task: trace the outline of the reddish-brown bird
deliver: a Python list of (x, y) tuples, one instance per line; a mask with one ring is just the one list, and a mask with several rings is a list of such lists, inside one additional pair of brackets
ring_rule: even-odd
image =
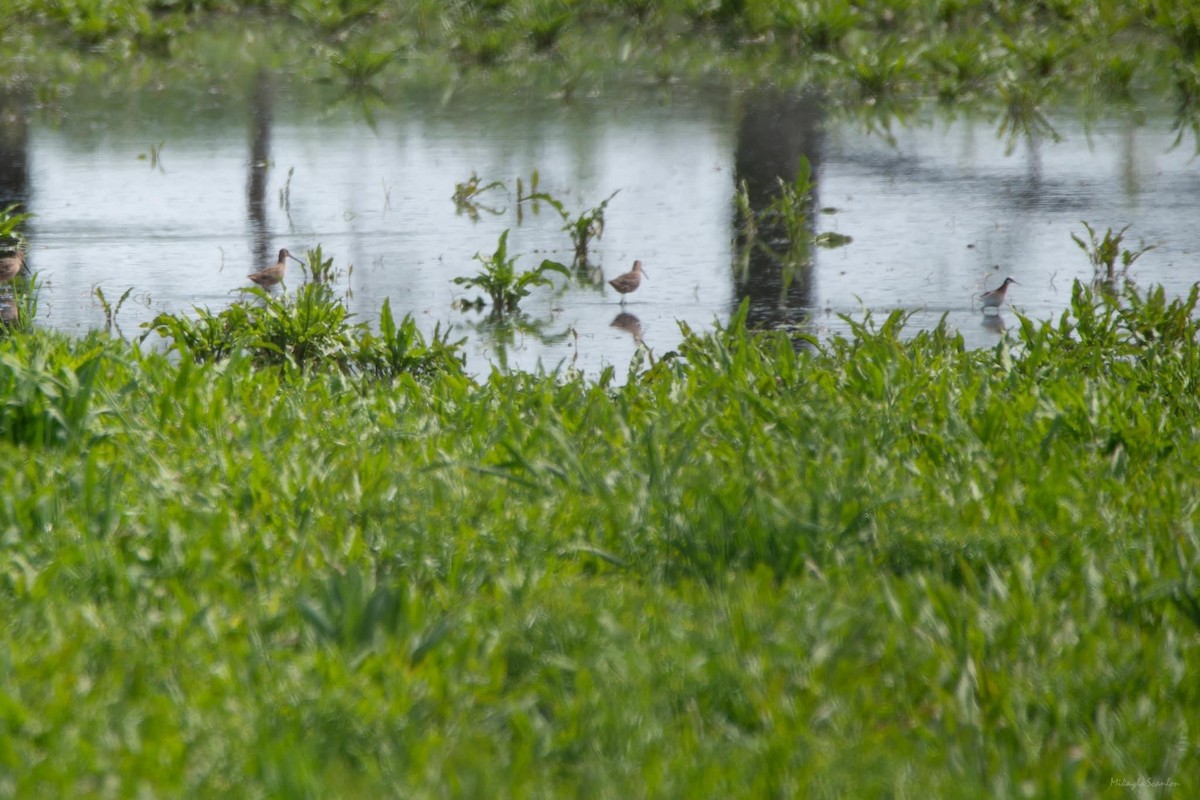
[(287, 249), (281, 249), (276, 263), (248, 276), (249, 280), (263, 287), (274, 286), (283, 280), (286, 271), (287, 259), (290, 258), (302, 264), (301, 260), (291, 255)]
[(16, 250), (14, 253), (0, 257), (0, 283), (11, 281), (18, 275), (25, 263), (24, 259), (24, 255), (20, 250)]
[(982, 294), (980, 298), (985, 313), (988, 308), (998, 309), (1004, 303), (1008, 285), (1018, 283), (1010, 277), (1006, 277), (1002, 285), (996, 289)]
[(625, 304), (625, 295), (631, 293), (639, 288), (642, 278), (644, 274), (641, 260), (635, 260), (632, 270), (617, 277), (609, 281), (610, 285), (622, 295), (621, 304)]

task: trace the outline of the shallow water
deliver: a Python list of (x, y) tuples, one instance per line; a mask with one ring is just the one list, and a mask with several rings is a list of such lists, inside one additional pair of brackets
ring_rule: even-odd
[[(373, 321), (386, 297), (397, 316), (410, 312), (427, 333), (439, 324), (467, 337), (468, 368), (481, 374), (492, 364), (520, 368), (571, 364), (593, 375), (609, 364), (623, 372), (636, 348), (635, 333), (659, 356), (680, 343), (679, 321), (701, 330), (726, 319), (747, 296), (753, 325), (784, 325), (824, 335), (848, 330), (838, 315), (911, 309), (913, 328), (934, 325), (944, 316), (974, 346), (989, 346), (1014, 319), (1010, 310), (984, 318), (973, 296), (1011, 276), (1020, 282), (1008, 293), (1013, 308), (1042, 319), (1066, 308), (1074, 278), (1090, 279), (1092, 268), (1069, 234), (1084, 235), (1081, 219), (1100, 229), (1130, 225), (1127, 244), (1156, 244), (1133, 268), (1132, 277), (1180, 295), (1197, 279), (1192, 255), (1200, 244), (1200, 183), (1188, 143), (1174, 150), (1167, 120), (1099, 122), (1087, 131), (1069, 116), (1052, 119), (1063, 140), (1009, 148), (990, 122), (937, 122), (895, 130), (895, 142), (832, 116), (818, 102), (802, 97), (740, 96), (721, 91), (637, 91), (566, 101), (515, 96), (456, 98), (413, 96), (375, 111), (370, 120), (352, 106), (320, 104), (264, 84), (241, 96), (136, 98), (120, 104), (66, 104), (52, 117), (8, 96), (5, 141), (0, 156), (0, 195), (22, 201), (36, 216), (28, 226), (31, 266), (44, 280), (38, 319), (59, 330), (82, 331), (105, 323), (95, 288), (112, 301), (132, 289), (116, 320), (127, 337), (160, 311), (217, 310), (236, 299), (248, 273), (270, 263), (281, 246), (299, 254), (319, 244), (343, 272), (338, 285), (357, 317)], [(515, 181), (536, 171), (541, 185), (575, 215), (610, 196), (604, 233), (591, 252), (606, 281), (642, 259), (648, 277), (623, 307), (606, 283), (561, 279), (525, 299), (520, 329), (497, 332), (483, 313), (456, 311), (454, 301), (475, 297), (451, 281), (478, 271), (475, 253), (490, 254), (505, 228), (519, 267), (532, 268), (543, 258), (570, 261), (570, 240), (550, 207), (516, 217)], [(758, 204), (770, 195), (776, 174), (790, 179), (801, 154), (814, 164), (816, 227), (852, 236), (847, 247), (816, 251), (812, 267), (785, 281), (777, 265), (756, 256), (746, 277), (735, 273), (734, 186), (744, 178)], [(450, 195), (473, 174), (508, 185), (482, 194), (478, 221), (457, 210)], [(287, 283), (294, 286), (305, 277), (293, 263)]]

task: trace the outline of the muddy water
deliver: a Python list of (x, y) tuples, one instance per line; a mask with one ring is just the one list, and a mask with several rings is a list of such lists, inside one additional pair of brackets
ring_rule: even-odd
[[(1038, 318), (1050, 317), (1066, 306), (1074, 278), (1091, 278), (1091, 267), (1069, 234), (1083, 235), (1082, 219), (1101, 229), (1129, 225), (1129, 244), (1156, 244), (1133, 268), (1134, 279), (1182, 294), (1197, 278), (1195, 254), (1200, 246), (1200, 175), (1191, 162), (1191, 142), (1173, 150), (1168, 121), (1100, 121), (1086, 130), (1069, 116), (1053, 118), (1062, 142), (998, 140), (994, 121), (931, 121), (893, 129), (893, 142), (805, 97), (641, 90), (570, 101), (516, 96), (412, 96), (364, 113), (289, 93), (265, 80), (244, 92), (194, 98), (166, 91), (113, 104), (64, 103), (49, 114), (10, 94), (3, 98), (5, 127), (0, 149), (0, 201), (20, 200), (36, 216), (28, 227), (31, 265), (44, 281), (38, 317), (47, 326), (76, 333), (105, 323), (96, 288), (112, 301), (131, 290), (116, 320), (127, 337), (160, 311), (218, 310), (238, 298), (248, 273), (272, 262), (280, 247), (300, 254), (319, 244), (341, 272), (337, 286), (358, 318), (373, 321), (386, 298), (397, 315), (411, 313), (428, 333), (439, 325), (465, 337), (472, 371), (571, 364), (593, 375), (609, 364), (623, 372), (641, 339), (657, 355), (678, 346), (680, 321), (699, 330), (724, 320), (748, 296), (752, 323), (831, 335), (848, 330), (839, 315), (911, 310), (913, 327), (935, 325), (943, 316), (975, 346), (989, 346), (1014, 319), (1011, 309), (984, 319), (973, 296), (1012, 276), (1011, 307)], [(479, 270), (474, 255), (491, 253), (504, 229), (519, 267), (531, 268), (544, 258), (571, 261), (570, 239), (552, 208), (516, 207), (516, 180), (538, 171), (541, 189), (557, 197), (575, 215), (610, 197), (603, 236), (590, 251), (594, 269), (527, 297), (519, 325), (495, 326), (484, 313), (454, 308), (477, 295), (451, 282)], [(779, 175), (790, 181), (801, 155), (809, 159), (818, 188), (812, 209), (815, 229), (851, 236), (844, 248), (815, 250), (812, 266), (789, 273), (758, 253), (739, 271), (732, 197), (743, 179), (755, 204), (767, 203)], [(506, 184), (482, 194), (476, 216), (452, 202), (454, 187), (474, 175)], [(631, 266), (641, 259), (648, 277), (624, 305), (606, 282)], [(293, 263), (286, 285), (299, 285), (305, 274)]]

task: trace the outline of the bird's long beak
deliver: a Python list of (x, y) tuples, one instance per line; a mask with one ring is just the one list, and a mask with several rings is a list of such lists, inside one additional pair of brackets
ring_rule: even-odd
[(303, 265), (305, 262), (297, 257), (293, 255), (289, 252), (288, 257), (294, 260)]

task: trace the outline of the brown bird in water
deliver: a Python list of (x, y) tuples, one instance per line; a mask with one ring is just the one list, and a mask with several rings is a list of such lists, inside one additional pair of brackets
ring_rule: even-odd
[(0, 256), (0, 283), (11, 281), (17, 276), (25, 264), (23, 251), (17, 250), (10, 255)]
[(638, 289), (644, 274), (641, 260), (635, 260), (632, 270), (617, 277), (609, 281), (610, 285), (622, 295), (621, 304), (625, 303), (625, 295)]
[(248, 276), (249, 280), (263, 287), (274, 286), (283, 280), (286, 270), (286, 259), (291, 258), (299, 263), (304, 264), (301, 260), (290, 254), (287, 249), (280, 249), (277, 263), (276, 263)]
[(993, 308), (997, 309), (997, 314), (999, 308), (1004, 302), (1008, 285), (1018, 283), (1010, 277), (1006, 277), (1002, 285), (996, 289), (982, 294), (980, 298), (985, 313), (988, 308)]

